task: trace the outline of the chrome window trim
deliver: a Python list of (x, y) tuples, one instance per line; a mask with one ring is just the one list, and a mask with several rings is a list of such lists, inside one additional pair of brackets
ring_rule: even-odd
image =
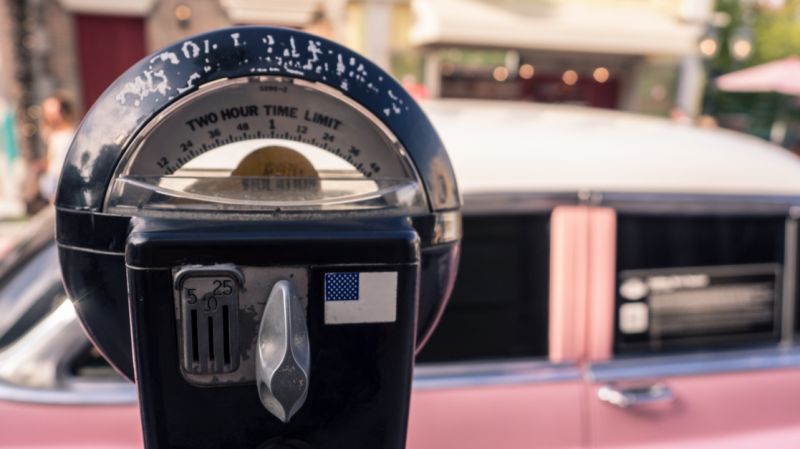
[(581, 380), (582, 376), (581, 370), (576, 364), (566, 363), (553, 363), (541, 360), (525, 360), (521, 361), (465, 362), (420, 364), (416, 366), (414, 372), (413, 389), (417, 391), (488, 386), (561, 382)]
[(56, 389), (44, 388), (27, 388), (0, 382), (0, 401), (17, 402), (31, 404), (60, 405), (135, 405), (139, 402), (135, 385), (126, 381), (99, 381), (95, 382), (75, 381), (70, 383), (69, 387)]
[(708, 193), (654, 193), (638, 192), (634, 193), (620, 192), (599, 192), (594, 195), (598, 205), (612, 207), (621, 212), (628, 213), (659, 214), (667, 212), (690, 215), (714, 213), (725, 213), (755, 215), (764, 214), (789, 214), (792, 209), (800, 205), (800, 196), (794, 195), (738, 194), (722, 193), (718, 194)]
[(781, 315), (781, 340), (784, 345), (790, 345), (794, 342), (795, 328), (795, 319), (797, 295), (796, 294), (796, 286), (798, 247), (798, 220), (793, 217), (789, 217), (785, 222), (784, 257), (782, 276), (782, 305)]
[(495, 193), (463, 193), (462, 214), (467, 215), (482, 215), (486, 214), (509, 215), (534, 212), (548, 212), (559, 205), (577, 205), (580, 201), (578, 193), (564, 192), (499, 192)]
[(770, 348), (746, 350), (734, 350), (675, 355), (626, 357), (607, 362), (593, 363), (587, 365), (585, 379), (589, 382), (600, 383), (629, 380), (652, 379), (660, 379), (672, 377), (746, 372), (781, 369), (800, 369), (800, 347), (770, 347)]
[(611, 207), (622, 213), (655, 214), (665, 213), (687, 215), (714, 214), (736, 214), (759, 215), (781, 214), (796, 216), (800, 215), (800, 195), (787, 195), (711, 193), (628, 192), (586, 191), (541, 192), (515, 191), (485, 193), (467, 192), (463, 193), (464, 203), (462, 210), (464, 214), (512, 214), (528, 212), (547, 211), (559, 205), (585, 205)]

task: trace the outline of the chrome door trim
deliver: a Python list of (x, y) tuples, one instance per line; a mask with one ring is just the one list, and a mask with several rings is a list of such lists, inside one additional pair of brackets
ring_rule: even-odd
[(587, 382), (602, 383), (626, 380), (653, 379), (661, 379), (669, 377), (744, 372), (780, 369), (800, 369), (800, 347), (773, 347), (764, 349), (723, 351), (664, 356), (645, 356), (621, 358), (613, 361), (589, 364), (585, 374)]
[[(461, 388), (577, 381), (583, 379), (579, 367), (573, 364), (554, 364), (541, 361), (535, 362), (500, 362), (421, 365), (414, 369), (413, 391), (424, 391)], [(136, 386), (126, 381), (93, 382), (70, 382), (67, 388), (55, 389), (46, 388), (42, 389), (21, 387), (0, 381), (0, 400), (39, 404), (62, 405), (134, 405), (138, 403)]]
[(580, 369), (577, 365), (568, 363), (560, 363), (556, 364), (541, 360), (533, 361), (520, 361), (470, 362), (441, 363), (417, 365), (414, 370), (413, 389), (419, 391), (435, 389), (464, 388), (484, 386), (541, 383), (573, 381), (582, 379), (582, 374)]
[(106, 382), (94, 382), (90, 384), (83, 382), (76, 382), (67, 388), (55, 389), (42, 389), (22, 387), (0, 382), (0, 401), (18, 402), (32, 404), (57, 405), (136, 405), (138, 401), (135, 385), (126, 381), (110, 381)]

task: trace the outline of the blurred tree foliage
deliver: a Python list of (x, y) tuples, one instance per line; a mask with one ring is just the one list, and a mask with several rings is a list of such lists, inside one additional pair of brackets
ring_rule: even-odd
[[(800, 55), (800, 0), (786, 0), (781, 7), (770, 6), (770, 2), (764, 2), (741, 0), (717, 0), (716, 11), (730, 17), (729, 23), (717, 30), (719, 34), (719, 52), (715, 58), (708, 62), (709, 82), (704, 103), (704, 113), (716, 116), (722, 125), (751, 133), (768, 139), (772, 123), (779, 117), (788, 118), (790, 122), (799, 123), (799, 117), (796, 98), (789, 98), (773, 93), (732, 93), (719, 91), (713, 85), (713, 79), (726, 73), (793, 55)], [(736, 30), (743, 26), (749, 27), (753, 37), (753, 52), (747, 60), (742, 62), (736, 61), (730, 53), (729, 43)], [(796, 138), (790, 130), (787, 146), (796, 147)]]
[(787, 0), (783, 8), (760, 10), (753, 17), (753, 27), (755, 39), (754, 55), (748, 63), (757, 64), (783, 58), (792, 55), (800, 55), (800, 0)]

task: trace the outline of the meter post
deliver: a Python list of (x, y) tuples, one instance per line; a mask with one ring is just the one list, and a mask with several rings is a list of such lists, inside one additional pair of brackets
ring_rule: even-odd
[(68, 154), (57, 194), (57, 239), (64, 283), (89, 337), (111, 364), (137, 384), (146, 448), (404, 448), (414, 356), (430, 334), (444, 308), (455, 280), (461, 236), (460, 198), (449, 159), (429, 119), (396, 81), (365, 58), (339, 45), (299, 31), (261, 27), (237, 27), (192, 37), (150, 55), (123, 74), (97, 101), (78, 130)]

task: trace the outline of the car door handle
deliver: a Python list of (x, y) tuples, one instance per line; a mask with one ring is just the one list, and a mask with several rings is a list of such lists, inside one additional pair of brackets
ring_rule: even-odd
[(675, 397), (671, 389), (664, 383), (661, 382), (642, 386), (635, 386), (622, 388), (612, 384), (603, 385), (598, 391), (597, 395), (599, 400), (620, 408), (628, 408), (659, 403), (668, 403), (673, 401)]

